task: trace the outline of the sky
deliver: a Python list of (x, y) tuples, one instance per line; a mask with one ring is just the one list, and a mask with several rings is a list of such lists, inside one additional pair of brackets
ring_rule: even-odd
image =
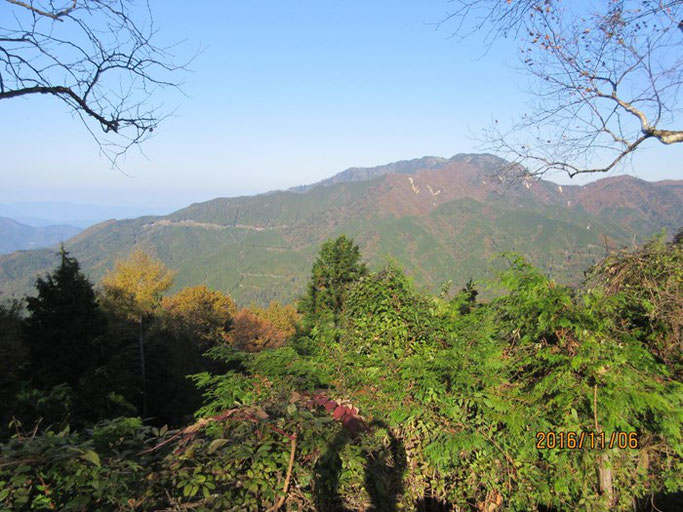
[[(133, 149), (117, 170), (112, 168), (81, 123), (61, 102), (45, 96), (0, 101), (0, 204), (39, 201), (56, 201), (128, 207), (137, 213), (163, 214), (196, 201), (264, 192), (314, 182), (353, 166), (370, 166), (428, 155), (449, 157), (457, 153), (480, 151), (476, 135), (494, 119), (508, 122), (522, 115), (532, 98), (526, 94), (527, 78), (517, 70), (517, 47), (514, 41), (499, 41), (488, 49), (477, 35), (464, 40), (450, 37), (451, 26), (435, 27), (450, 9), (448, 0), (265, 0), (253, 2), (227, 0), (206, 5), (174, 0), (152, 0), (151, 5), (162, 42), (182, 41), (177, 51), (181, 57), (201, 50), (190, 65), (192, 71), (184, 78), (183, 95), (170, 92), (163, 102), (175, 112), (142, 147), (144, 155)], [(683, 179), (683, 147), (665, 147), (652, 143), (636, 155), (632, 173), (649, 180)], [(552, 179), (567, 184), (569, 179), (559, 176)]]

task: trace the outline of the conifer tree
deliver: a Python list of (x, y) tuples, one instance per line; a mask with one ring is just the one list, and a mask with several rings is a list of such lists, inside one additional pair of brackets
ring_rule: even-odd
[(14, 300), (0, 302), (0, 431), (9, 422), (11, 405), (20, 381), (20, 376), (27, 362), (28, 353), (22, 335), (21, 302)]
[(53, 272), (36, 280), (37, 296), (26, 298), (27, 308), (30, 314), (26, 322), (25, 336), (30, 354), (32, 380), (40, 387), (48, 388), (58, 384), (65, 383), (74, 387), (93, 362), (96, 355), (96, 339), (104, 332), (104, 318), (98, 305), (92, 285), (80, 270), (79, 264), (62, 246), (60, 250), (61, 263)]
[(360, 254), (359, 247), (348, 237), (342, 235), (333, 240), (331, 239), (323, 243), (312, 269), (312, 273), (306, 296), (302, 300), (300, 306), (301, 311), (309, 319), (320, 318), (329, 314), (337, 325), (343, 306), (346, 291), (349, 285), (367, 273), (367, 268), (360, 260)]

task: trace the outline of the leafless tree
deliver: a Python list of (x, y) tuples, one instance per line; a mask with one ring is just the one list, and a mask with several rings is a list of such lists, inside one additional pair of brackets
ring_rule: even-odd
[(523, 169), (527, 175), (541, 176), (549, 172), (562, 171), (573, 177), (578, 174), (606, 172), (623, 166), (643, 143), (650, 140), (667, 145), (683, 142), (683, 126), (677, 117), (681, 112), (680, 95), (683, 78), (683, 0), (596, 0), (592, 2), (572, 2), (556, 0), (452, 0), (454, 9), (442, 24), (454, 24), (454, 34), (463, 36), (482, 31), (486, 44), (505, 36), (513, 38), (520, 44), (521, 65), (532, 77), (533, 102), (528, 113), (511, 128), (504, 128), (497, 121), (484, 132), (484, 144), (487, 149), (505, 157), (514, 169)]
[(169, 114), (160, 101), (159, 92), (164, 89), (179, 87), (178, 72), (185, 69), (185, 65), (174, 64), (173, 48), (156, 46), (157, 31), (147, 2), (130, 0), (0, 0), (0, 101), (36, 95), (49, 95), (64, 102), (84, 123), (99, 145), (102, 153), (114, 163), (131, 147), (142, 142), (156, 129), (160, 121)]

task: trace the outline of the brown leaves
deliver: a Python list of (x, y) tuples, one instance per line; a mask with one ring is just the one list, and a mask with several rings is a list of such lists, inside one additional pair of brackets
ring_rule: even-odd
[(288, 339), (295, 333), (299, 317), (292, 305), (283, 306), (278, 302), (272, 302), (268, 308), (255, 307), (243, 309), (236, 314), (233, 320), (232, 327), (228, 336), (228, 341), (237, 348), (250, 352), (260, 351), (266, 348), (275, 348), (283, 346)]

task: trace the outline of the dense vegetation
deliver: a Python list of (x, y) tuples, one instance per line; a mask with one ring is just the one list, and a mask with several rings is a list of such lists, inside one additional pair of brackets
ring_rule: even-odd
[[(592, 510), (629, 510), (683, 490), (681, 319), (683, 315), (683, 244), (679, 236), (669, 243), (662, 236), (635, 250), (614, 254), (588, 272), (584, 285), (576, 290), (553, 281), (516, 254), (505, 254), (493, 264), (494, 279), (435, 296), (417, 288), (395, 263), (372, 273), (362, 264), (358, 247), (347, 237), (325, 242), (314, 265), (309, 286), (297, 309), (279, 304), (238, 310), (229, 297), (201, 286), (163, 297), (174, 275), (147, 254), (136, 253), (110, 271), (97, 298), (75, 260), (63, 252), (60, 267), (37, 283), (38, 293), (23, 318), (19, 304), (8, 304), (0, 310), (0, 353), (4, 441), (0, 449), (0, 507), (9, 510), (388, 510)], [(609, 440), (613, 432), (622, 433), (612, 447), (575, 447), (582, 431)], [(557, 447), (558, 434), (576, 432), (572, 449)], [(544, 439), (545, 448), (537, 448), (538, 432), (557, 433)], [(494, 299), (481, 303), (477, 288)]]

